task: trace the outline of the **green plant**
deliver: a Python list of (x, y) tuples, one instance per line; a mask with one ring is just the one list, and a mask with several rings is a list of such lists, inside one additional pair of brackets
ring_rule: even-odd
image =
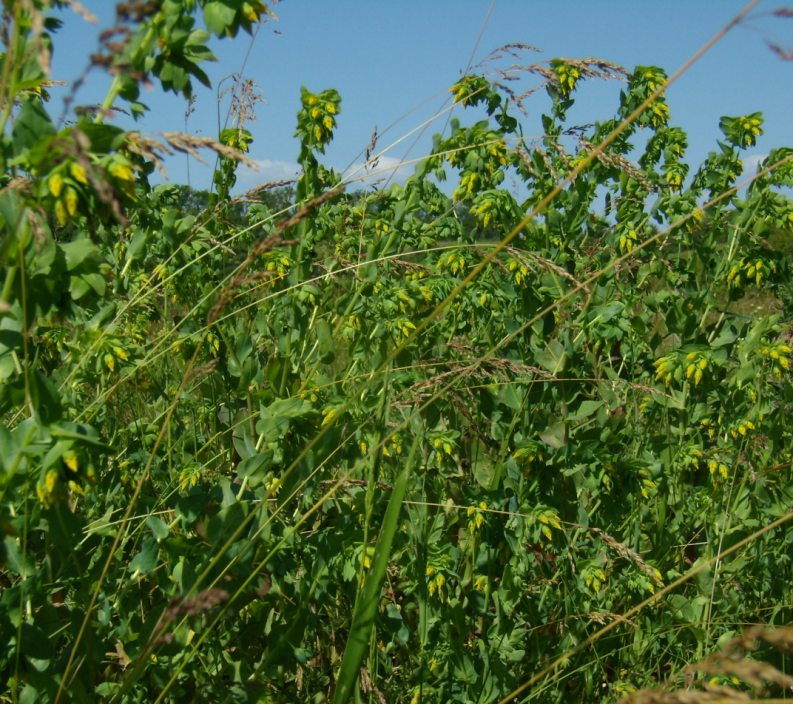
[[(761, 114), (722, 118), (719, 147), (696, 169), (685, 162), (686, 132), (673, 124), (662, 69), (642, 65), (631, 72), (603, 61), (562, 59), (524, 69), (543, 80), (550, 101), (539, 142), (525, 140), (517, 111), (521, 98), (502, 71), (466, 76), (450, 89), (454, 101), (480, 118), (468, 127), (456, 118), (406, 183), (354, 194), (321, 159), (342, 113), (338, 92), (301, 90), (297, 124), (302, 172), (293, 195), (254, 203), (229, 196), (251, 138), (241, 118), (214, 141), (170, 132), (163, 143), (107, 123), (105, 113), (121, 99), (137, 114), (142, 79), (189, 96), (193, 79), (205, 82), (208, 34), (194, 25), (199, 9), (210, 33), (233, 36), (264, 18), (264, 4), (236, 0), (134, 4), (127, 11), (128, 41), (106, 60), (116, 75), (103, 108), (60, 130), (50, 117), (46, 99), (54, 2), (10, 2), (3, 20), (1, 186), (3, 288), (0, 300), (0, 525), (3, 537), (0, 606), (0, 670), (10, 701), (379, 701), (616, 700), (706, 656), (745, 623), (790, 621), (791, 427), (790, 199), (791, 150), (774, 149), (742, 191), (740, 154), (762, 132)], [(149, 184), (147, 176), (166, 152), (209, 147), (219, 156), (212, 194)], [(615, 114), (585, 129), (566, 121), (581, 80), (626, 79)]]

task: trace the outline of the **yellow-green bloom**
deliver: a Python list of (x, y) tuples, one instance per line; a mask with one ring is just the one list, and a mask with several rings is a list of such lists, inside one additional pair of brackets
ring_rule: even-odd
[(130, 166), (120, 161), (114, 161), (108, 168), (109, 173), (116, 178), (123, 181), (130, 181), (134, 180), (134, 173)]
[(80, 183), (84, 184), (88, 183), (86, 174), (85, 170), (81, 164), (75, 162), (72, 162), (69, 167), (70, 173), (73, 178)]
[(50, 192), (53, 196), (57, 198), (61, 194), (63, 187), (64, 183), (63, 178), (61, 174), (56, 172), (51, 175), (48, 180), (48, 188)]

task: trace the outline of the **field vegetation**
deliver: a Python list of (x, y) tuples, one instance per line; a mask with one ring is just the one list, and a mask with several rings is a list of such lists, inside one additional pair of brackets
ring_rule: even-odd
[[(94, 60), (115, 77), (103, 105), (56, 115), (47, 96), (59, 74), (56, 9), (74, 2), (5, 0), (0, 24), (0, 540), (0, 702), (485, 702), (748, 701), (790, 694), (793, 511), (793, 286), (793, 149), (775, 147), (752, 174), (741, 160), (763, 132), (762, 113), (726, 116), (714, 128), (713, 148), (701, 165), (686, 161), (687, 137), (664, 93), (672, 80), (660, 66), (621, 67), (604, 60), (571, 57), (535, 64), (527, 47), (513, 44), (450, 87), (454, 116), (406, 182), (361, 188), (322, 161), (343, 113), (341, 95), (325, 85), (295, 91), (301, 173), (295, 184), (268, 184), (238, 197), (235, 177), (251, 148), (251, 92), (239, 81), (231, 123), (212, 140), (175, 131), (148, 136), (109, 119), (113, 106), (140, 116), (142, 83), (190, 96), (196, 82), (205, 83), (210, 38), (250, 32), (270, 11), (260, 0), (169, 0), (118, 4), (118, 22)], [(211, 193), (154, 180), (154, 170), (175, 151), (218, 159)], [(566, 118), (583, 81), (622, 81), (614, 111), (579, 127)], [(524, 135), (526, 100), (544, 104), (541, 137)], [(374, 139), (363, 171), (376, 172), (380, 153)]]

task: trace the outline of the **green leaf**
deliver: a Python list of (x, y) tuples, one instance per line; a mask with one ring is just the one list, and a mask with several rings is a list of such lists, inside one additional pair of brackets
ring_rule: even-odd
[(2, 552), (3, 564), (7, 566), (11, 571), (26, 579), (35, 573), (35, 568), (24, 553), (20, 551), (17, 538), (13, 536), (8, 535), (3, 538)]
[(70, 292), (74, 300), (78, 300), (88, 293), (91, 292), (100, 297), (104, 296), (106, 289), (106, 282), (103, 276), (98, 273), (85, 273), (79, 275), (70, 277)]
[(30, 98), (24, 100), (14, 123), (12, 133), (14, 147), (18, 153), (26, 149), (41, 145), (47, 138), (55, 135), (56, 131), (46, 111), (38, 98)]
[(114, 535), (116, 527), (112, 522), (112, 517), (114, 512), (112, 507), (107, 509), (101, 517), (91, 522), (85, 526), (84, 531), (86, 535), (91, 535), (96, 534), (105, 536)]
[(553, 449), (559, 449), (567, 444), (566, 423), (561, 421), (550, 425), (545, 431), (540, 433), (540, 439)]
[(118, 127), (107, 123), (98, 123), (88, 120), (82, 120), (79, 124), (79, 130), (88, 137), (91, 143), (91, 148), (93, 152), (106, 154), (120, 147), (123, 143), (126, 137), (125, 131)]
[(18, 450), (13, 435), (9, 431), (4, 424), (0, 424), (0, 469), (7, 473), (11, 471)]
[(584, 400), (573, 413), (567, 416), (567, 421), (574, 421), (589, 417), (599, 410), (603, 405), (603, 401), (599, 400)]
[(403, 500), (414, 463), (421, 436), (417, 433), (402, 470), (395, 481), (376, 544), (373, 562), (355, 606), (348, 638), (338, 676), (333, 700), (333, 704), (345, 704), (353, 694), (360, 667), (367, 650), (370, 636), (378, 610), (383, 583), (391, 553), (391, 547), (399, 526), (399, 517)]
[(557, 340), (553, 340), (547, 344), (544, 350), (539, 350), (535, 351), (537, 363), (552, 374), (558, 373), (564, 370), (567, 362), (567, 357), (564, 346)]
[(523, 403), (524, 393), (522, 389), (512, 384), (505, 384), (498, 387), (498, 401), (503, 404), (508, 408), (514, 411), (518, 411), (522, 409)]
[(271, 454), (258, 453), (242, 461), (238, 466), (237, 470), (239, 478), (248, 478), (253, 487), (260, 482), (272, 460)]
[(216, 1), (210, 1), (204, 7), (204, 19), (207, 29), (214, 34), (218, 36), (223, 36), (233, 24), (236, 14), (236, 10), (224, 2)]
[(291, 421), (309, 414), (313, 412), (313, 406), (309, 402), (299, 398), (290, 398), (288, 399), (279, 399), (261, 410), (260, 419), (256, 425), (257, 432), (261, 433), (267, 442), (274, 442), (283, 437), (289, 428)]
[(48, 636), (39, 628), (29, 623), (23, 623), (21, 626), (20, 650), (28, 658), (33, 658), (41, 660), (45, 660), (51, 658), (54, 653), (52, 642)]
[(229, 505), (220, 511), (208, 521), (206, 528), (206, 536), (209, 541), (215, 545), (219, 545), (226, 541), (238, 528), (245, 518), (246, 511), (242, 503), (237, 502)]
[(102, 441), (95, 428), (91, 426), (84, 424), (63, 421), (57, 424), (53, 424), (49, 426), (49, 430), (53, 437), (64, 439), (69, 439), (92, 445), (97, 447), (108, 448)]
[(73, 271), (84, 262), (89, 259), (93, 259), (97, 261), (101, 260), (98, 248), (88, 238), (82, 238), (68, 243), (64, 243), (60, 245), (65, 255), (67, 267), (68, 271)]
[(335, 356), (335, 346), (330, 326), (325, 320), (319, 320), (316, 325), (316, 329), (318, 344), (320, 355), (320, 360), (324, 363), (328, 363), (332, 362)]
[(45, 424), (54, 422), (60, 420), (62, 409), (60, 395), (56, 386), (52, 379), (39, 370), (30, 376), (30, 393), (34, 408), (41, 421)]
[(140, 551), (131, 561), (129, 567), (134, 579), (151, 572), (157, 564), (158, 546), (156, 541), (148, 538), (146, 538)]
[(169, 529), (167, 524), (156, 516), (148, 516), (146, 520), (147, 525), (151, 531), (155, 539), (158, 543), (165, 539), (169, 533)]

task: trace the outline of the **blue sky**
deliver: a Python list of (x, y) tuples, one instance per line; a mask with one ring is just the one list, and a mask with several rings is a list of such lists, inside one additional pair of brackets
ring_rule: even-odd
[[(376, 124), (380, 133), (379, 149), (401, 139), (380, 161), (385, 165), (427, 154), (432, 135), (445, 127), (448, 112), (437, 118), (424, 130), (416, 129), (450, 104), (448, 89), (472, 63), (477, 65), (499, 46), (514, 42), (529, 43), (542, 51), (523, 57), (536, 63), (556, 57), (597, 57), (631, 69), (637, 65), (659, 65), (671, 74), (745, 5), (744, 0), (577, 0), (286, 0), (271, 7), (279, 18), (263, 26), (254, 39), (241, 33), (236, 39), (211, 42), (218, 61), (207, 66), (214, 90), (199, 89), (195, 109), (187, 124), (188, 131), (204, 136), (217, 136), (218, 104), (216, 87), (223, 78), (244, 69), (243, 75), (256, 81), (265, 101), (257, 107), (257, 120), (248, 125), (254, 137), (251, 154), (262, 170), (240, 172), (238, 191), (293, 174), (298, 147), (293, 135), (301, 84), (313, 91), (336, 87), (343, 98), (338, 130), (325, 162), (340, 171), (359, 161)], [(673, 123), (683, 127), (690, 136), (689, 162), (695, 165), (716, 145), (719, 116), (764, 112), (766, 134), (744, 159), (751, 165), (774, 146), (792, 145), (793, 62), (782, 61), (766, 47), (768, 41), (793, 51), (793, 20), (768, 15), (782, 3), (765, 0), (668, 91)], [(82, 0), (84, 6), (99, 16), (100, 23), (93, 27), (69, 11), (55, 46), (53, 78), (72, 82), (82, 74), (100, 30), (112, 24), (114, 3), (107, 0)], [(611, 116), (617, 106), (619, 82), (582, 84), (570, 121), (584, 123)], [(185, 98), (153, 91), (142, 96), (152, 110), (136, 127), (147, 133), (184, 129)], [(94, 72), (78, 95), (77, 104), (101, 103), (110, 80)], [(194, 187), (209, 188), (212, 169), (192, 162), (189, 177)], [(542, 90), (529, 101), (529, 133), (549, 101)], [(170, 181), (187, 182), (186, 159), (180, 155), (167, 163)], [(476, 118), (457, 107), (453, 113), (463, 121)], [(222, 122), (229, 103), (226, 96), (220, 102)]]

